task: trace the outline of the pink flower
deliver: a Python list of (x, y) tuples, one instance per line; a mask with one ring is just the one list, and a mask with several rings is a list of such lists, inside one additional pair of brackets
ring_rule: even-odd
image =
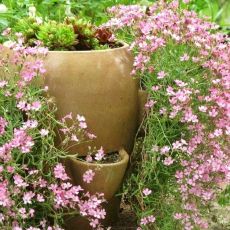
[(41, 136), (47, 136), (49, 132), (47, 129), (41, 129), (40, 132)]
[(168, 166), (172, 164), (173, 164), (174, 161), (171, 156), (167, 157), (166, 157), (164, 161), (163, 160), (164, 165)]
[(80, 122), (85, 122), (86, 120), (84, 116), (77, 115), (77, 120)]
[(79, 140), (76, 135), (72, 135), (71, 137), (71, 141), (73, 141), (78, 142)]
[(152, 108), (156, 102), (157, 101), (151, 100), (150, 100), (145, 104), (145, 108)]
[(146, 188), (144, 189), (143, 190), (143, 194), (146, 196), (150, 195), (152, 192), (153, 191), (147, 188)]
[(103, 159), (105, 154), (104, 155), (104, 151), (102, 147), (97, 151), (97, 153), (95, 155), (95, 160), (100, 161)]
[(6, 127), (8, 123), (7, 122), (4, 118), (0, 116), (0, 136), (4, 134), (5, 132), (5, 127)]
[(174, 218), (178, 220), (183, 218), (183, 215), (180, 213), (175, 213), (174, 216)]
[(3, 87), (7, 86), (8, 82), (4, 80), (2, 81), (0, 81), (0, 88), (5, 88)]
[(155, 217), (153, 215), (149, 215), (151, 216), (144, 217), (141, 219), (140, 224), (142, 225), (146, 225), (150, 223), (154, 223), (155, 221)]
[(152, 88), (152, 91), (157, 91), (161, 88), (158, 86), (152, 86), (151, 90)]
[(158, 71), (157, 78), (158, 79), (162, 79), (167, 75), (164, 71), (160, 71), (159, 73)]
[(97, 136), (91, 133), (87, 133), (87, 135), (89, 138), (90, 139), (95, 139), (96, 137)]
[(34, 101), (36, 102), (32, 102), (31, 109), (37, 111), (41, 108), (41, 102), (39, 101)]
[(18, 107), (19, 109), (24, 111), (25, 109), (26, 111), (26, 105), (27, 105), (26, 101), (19, 101), (17, 105), (17, 109)]
[(26, 204), (30, 204), (33, 202), (31, 201), (32, 199), (35, 195), (33, 192), (29, 191), (29, 192), (24, 193), (23, 198), (23, 203)]
[(60, 162), (59, 164), (57, 164), (54, 168), (54, 174), (55, 178), (59, 179), (63, 181), (68, 180), (69, 178), (67, 175), (63, 166)]
[(16, 174), (16, 175), (13, 176), (15, 186), (16, 185), (18, 186), (16, 187), (20, 187), (24, 188), (28, 186), (28, 185), (23, 179), (21, 176)]
[(161, 154), (165, 154), (169, 152), (170, 151), (170, 147), (168, 146), (163, 146), (160, 150), (160, 151)]
[(205, 106), (199, 106), (199, 111), (204, 112), (208, 111), (207, 110), (207, 107)]
[(37, 201), (40, 202), (44, 202), (45, 200), (43, 195), (38, 194), (37, 197)]
[(190, 57), (189, 56), (186, 52), (184, 55), (180, 57), (180, 61), (188, 61)]
[(92, 163), (93, 159), (91, 155), (87, 155), (86, 157), (86, 161), (90, 163), (91, 161)]
[(87, 183), (90, 183), (93, 179), (94, 175), (95, 177), (95, 172), (92, 170), (90, 169), (86, 171), (83, 175), (83, 181)]
[(87, 126), (86, 122), (82, 122), (82, 120), (79, 124), (79, 127), (82, 129), (86, 129), (87, 127)]

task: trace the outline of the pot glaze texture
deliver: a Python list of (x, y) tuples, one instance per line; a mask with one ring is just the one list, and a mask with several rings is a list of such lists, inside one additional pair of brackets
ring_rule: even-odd
[[(123, 47), (105, 50), (85, 51), (49, 51), (45, 60), (45, 64), (47, 71), (45, 79), (45, 83), (49, 88), (49, 94), (55, 98), (57, 105), (57, 118), (60, 119), (67, 114), (72, 113), (74, 118), (78, 114), (85, 116), (89, 131), (98, 137), (90, 144), (99, 148), (102, 146), (106, 152), (114, 151), (123, 147), (130, 153), (133, 147), (135, 135), (138, 127), (139, 111), (138, 93), (139, 81), (130, 76), (133, 65), (133, 58), (125, 43)], [(73, 153), (79, 152), (82, 156), (86, 151), (86, 145), (81, 148), (80, 146), (70, 148), (70, 152)]]

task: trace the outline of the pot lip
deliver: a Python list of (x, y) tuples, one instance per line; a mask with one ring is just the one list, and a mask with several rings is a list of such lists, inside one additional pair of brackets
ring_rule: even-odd
[(120, 148), (122, 149), (118, 150), (119, 154), (120, 155), (122, 159), (120, 161), (113, 163), (92, 163), (71, 158), (70, 159), (78, 163), (79, 164), (91, 166), (105, 167), (110, 166), (116, 166), (124, 164), (129, 161), (129, 156), (127, 152), (126, 152), (124, 148)]
[(105, 53), (110, 52), (117, 51), (129, 48), (129, 45), (126, 43), (122, 41), (118, 41), (123, 45), (121, 47), (113, 48), (106, 49), (102, 50), (81, 50), (77, 51), (79, 50), (73, 51), (58, 51), (60, 50), (54, 51), (50, 51), (49, 49), (48, 53), (55, 54), (55, 53), (70, 54), (77, 53), (82, 54), (82, 53), (86, 54), (99, 53)]

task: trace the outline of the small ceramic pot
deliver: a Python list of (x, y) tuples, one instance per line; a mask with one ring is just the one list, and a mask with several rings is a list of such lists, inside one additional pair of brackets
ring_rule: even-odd
[[(72, 180), (74, 185), (81, 185), (83, 189), (93, 194), (97, 192), (100, 193), (104, 193), (105, 199), (110, 200), (115, 194), (119, 189), (121, 184), (128, 164), (129, 156), (125, 150), (121, 149), (119, 153), (121, 160), (115, 163), (106, 163), (102, 164), (96, 163), (88, 163), (88, 162), (75, 159), (69, 159), (69, 167), (71, 175)], [(93, 180), (90, 184), (83, 181), (83, 175), (88, 169), (92, 169), (95, 173)]]
[[(120, 203), (120, 198), (116, 196), (116, 194), (120, 187), (122, 183), (129, 160), (129, 155), (124, 149), (120, 149), (119, 153), (121, 160), (115, 163), (107, 163), (103, 164), (95, 163), (90, 163), (82, 161), (75, 159), (69, 159), (68, 166), (70, 170), (70, 174), (72, 181), (74, 185), (79, 185), (86, 191), (90, 192), (91, 194), (100, 193), (104, 193), (104, 196), (107, 202), (105, 203), (104, 207), (107, 213), (106, 218), (103, 222), (104, 225), (109, 225), (116, 220), (118, 214)], [(87, 220), (79, 216), (75, 217), (71, 217), (66, 219), (66, 229), (71, 230), (78, 230), (82, 229), (86, 230), (91, 229)], [(92, 169), (95, 173), (95, 175), (92, 182), (89, 184), (83, 181), (83, 175), (88, 169)]]

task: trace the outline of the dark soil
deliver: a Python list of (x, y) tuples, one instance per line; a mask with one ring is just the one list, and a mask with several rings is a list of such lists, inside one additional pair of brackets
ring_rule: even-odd
[[(99, 163), (103, 164), (110, 163), (116, 163), (120, 161), (121, 159), (120, 154), (119, 156), (119, 152), (115, 151), (107, 153), (106, 153), (104, 157), (100, 162), (92, 160), (94, 161), (90, 162), (91, 163)], [(83, 157), (79, 157), (77, 158), (83, 161), (86, 161), (86, 157), (84, 156)], [(93, 154), (92, 157), (94, 158)]]
[(137, 220), (135, 214), (131, 209), (129, 205), (122, 203), (121, 204), (120, 212), (119, 214), (119, 218), (117, 222), (117, 223), (112, 226), (111, 230), (136, 230), (138, 226), (137, 225)]

